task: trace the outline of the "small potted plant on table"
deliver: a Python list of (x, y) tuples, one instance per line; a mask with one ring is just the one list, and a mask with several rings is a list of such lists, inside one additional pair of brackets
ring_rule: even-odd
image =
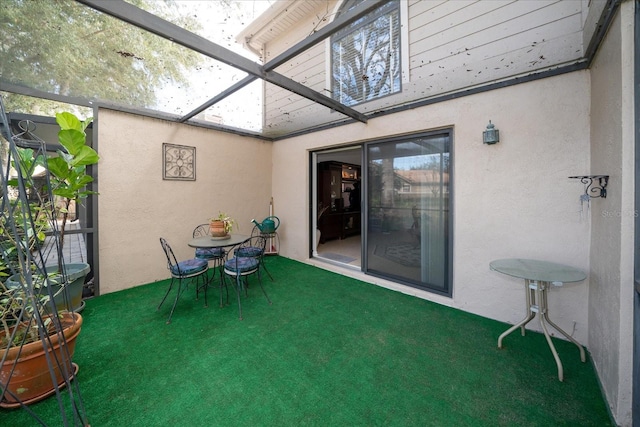
[(212, 237), (222, 238), (227, 237), (232, 231), (235, 225), (237, 228), (237, 222), (227, 214), (223, 212), (219, 211), (219, 213), (217, 216), (210, 218), (210, 233)]

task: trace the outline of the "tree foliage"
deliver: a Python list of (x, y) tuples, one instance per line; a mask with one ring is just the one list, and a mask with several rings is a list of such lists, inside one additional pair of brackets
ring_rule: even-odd
[[(168, 83), (188, 86), (188, 70), (196, 66), (200, 60), (199, 54), (169, 41), (137, 28), (71, 0), (1, 0), (0, 5), (0, 75), (3, 82), (36, 89), (55, 94), (101, 100), (147, 108), (153, 108), (157, 100), (157, 95)], [(45, 115), (59, 109), (61, 104), (54, 102), (45, 103), (41, 99), (9, 95), (4, 100), (11, 111), (33, 112), (35, 108)], [(174, 1), (130, 0), (135, 5), (158, 14), (179, 14), (181, 9), (175, 6)], [(171, 21), (189, 30), (195, 30), (196, 21), (184, 16), (172, 16)]]

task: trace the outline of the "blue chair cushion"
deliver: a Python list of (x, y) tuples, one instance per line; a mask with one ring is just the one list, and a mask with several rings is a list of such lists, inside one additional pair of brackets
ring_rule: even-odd
[(203, 259), (195, 258), (179, 262), (176, 266), (171, 266), (171, 271), (172, 275), (180, 277), (180, 275), (185, 276), (191, 275), (207, 269), (208, 265), (207, 260)]
[(246, 247), (241, 247), (236, 250), (235, 254), (239, 257), (257, 257), (261, 255), (262, 255), (263, 250), (261, 248), (252, 246), (248, 246)]
[(242, 257), (234, 257), (225, 262), (225, 269), (231, 271), (238, 273), (241, 273), (257, 269), (258, 265), (258, 261), (254, 258)]
[(226, 251), (222, 248), (196, 248), (195, 257), (208, 260), (220, 258), (224, 257)]

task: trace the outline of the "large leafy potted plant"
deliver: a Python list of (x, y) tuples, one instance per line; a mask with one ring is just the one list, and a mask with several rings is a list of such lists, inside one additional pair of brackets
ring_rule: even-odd
[(72, 363), (76, 340), (82, 326), (82, 318), (80, 314), (66, 311), (50, 315), (52, 309), (49, 295), (35, 292), (21, 281), (18, 286), (6, 286), (4, 280), (0, 280), (0, 353), (2, 363), (0, 367), (0, 407), (10, 408), (37, 402), (55, 393), (56, 387), (60, 388), (71, 380), (78, 367)]
[[(69, 210), (72, 203), (78, 210), (78, 204), (90, 195), (97, 195), (97, 192), (87, 189), (87, 185), (93, 182), (93, 177), (87, 173), (87, 166), (98, 164), (99, 158), (97, 152), (86, 143), (86, 128), (92, 121), (92, 117), (82, 121), (70, 112), (56, 113), (56, 121), (59, 125), (58, 140), (63, 149), (57, 151), (58, 156), (47, 158), (47, 167), (50, 173), (51, 192), (62, 200), (62, 206), (57, 209), (61, 215), (60, 232), (60, 254), (64, 246), (65, 231), (69, 217)], [(83, 307), (82, 294), (85, 278), (91, 267), (85, 263), (68, 263), (63, 270), (63, 260), (59, 256), (58, 263), (58, 272), (65, 274), (65, 281), (70, 296), (71, 308), (75, 311), (79, 311)]]
[[(55, 303), (52, 277), (43, 265), (42, 248), (44, 233), (54, 217), (51, 192), (45, 198), (41, 195), (49, 188), (36, 188), (34, 181), (34, 170), (37, 163), (46, 164), (44, 157), (44, 145), (35, 140), (36, 154), (31, 148), (19, 147), (12, 142), (8, 150), (11, 162), (3, 161), (0, 165), (1, 196), (0, 201), (0, 306), (0, 407), (15, 407), (36, 402), (55, 393), (58, 388), (69, 384), (77, 367), (71, 362), (82, 321), (81, 314), (59, 310)], [(15, 169), (16, 177), (12, 178), (3, 171), (11, 165)], [(59, 234), (53, 233), (53, 239), (59, 241)]]
[(99, 193), (87, 189), (87, 185), (93, 182), (93, 177), (87, 173), (87, 167), (98, 163), (99, 157), (96, 151), (86, 144), (86, 128), (92, 121), (92, 117), (82, 121), (70, 112), (56, 113), (56, 120), (60, 128), (58, 139), (64, 150), (57, 150), (58, 156), (47, 158), (47, 166), (51, 176), (51, 190), (54, 196), (58, 196), (62, 201), (62, 206), (58, 209), (62, 217), (60, 229), (60, 246), (64, 247), (64, 236), (69, 216), (69, 210), (72, 203), (76, 205), (90, 195)]
[[(52, 220), (52, 227), (58, 227), (54, 222), (59, 217), (59, 245), (57, 265), (47, 265), (47, 273), (54, 277), (54, 280), (41, 281), (45, 284), (55, 286), (54, 294), (57, 310), (81, 311), (84, 306), (82, 295), (85, 279), (90, 270), (89, 263), (64, 263), (62, 255), (64, 247), (64, 239), (70, 211), (72, 204), (77, 208), (78, 204), (89, 196), (98, 193), (87, 189), (87, 185), (93, 182), (93, 177), (87, 173), (87, 166), (96, 164), (99, 160), (98, 153), (86, 144), (86, 127), (91, 123), (92, 118), (82, 121), (69, 111), (56, 114), (56, 121), (60, 128), (58, 135), (58, 141), (62, 148), (57, 151), (57, 156), (44, 158), (40, 155), (30, 158), (33, 154), (32, 149), (22, 148), (17, 151), (23, 170), (30, 170), (30, 161), (47, 168), (50, 174), (51, 192), (57, 198), (55, 202), (55, 214)], [(16, 282), (21, 279), (20, 274), (9, 278), (7, 285), (11, 287), (16, 287)]]

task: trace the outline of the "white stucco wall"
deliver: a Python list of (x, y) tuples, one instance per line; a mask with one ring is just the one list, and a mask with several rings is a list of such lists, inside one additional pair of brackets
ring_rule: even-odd
[[(260, 220), (267, 216), (271, 191), (271, 151), (272, 143), (191, 126), (101, 109), (98, 114), (98, 147), (100, 156), (98, 184), (99, 188), (99, 223), (100, 293), (103, 294), (151, 282), (169, 277), (165, 259), (159, 243), (159, 237), (166, 238), (179, 258), (193, 257), (193, 250), (187, 244), (195, 227), (223, 210), (238, 221), (241, 233), (250, 234), (252, 227), (250, 220), (255, 217)], [(169, 143), (196, 147), (196, 181), (170, 181), (162, 179), (162, 143)]]
[(633, 2), (623, 2), (621, 9), (596, 57), (591, 70), (591, 173), (610, 175), (607, 198), (594, 200), (592, 205), (591, 272), (591, 284), (589, 296), (589, 347), (612, 413), (620, 426), (631, 426), (631, 411), (633, 324), (633, 242), (634, 200), (634, 128), (633, 85)]
[[(509, 257), (538, 258), (567, 264), (589, 271), (590, 220), (586, 212), (581, 214), (579, 197), (584, 190), (582, 184), (567, 177), (589, 172), (589, 72), (577, 72), (570, 74), (506, 88), (370, 120), (368, 124), (354, 124), (281, 141), (274, 144), (273, 188), (276, 201), (288, 208), (280, 215), (287, 228), (281, 233), (282, 255), (303, 261), (309, 258), (309, 150), (413, 132), (446, 127), (454, 127), (453, 155), (454, 183), (453, 299), (446, 298), (376, 279), (351, 270), (347, 274), (484, 316), (507, 322), (518, 322), (524, 315), (524, 282), (489, 271), (489, 262), (494, 259)], [(551, 319), (581, 342), (587, 344), (587, 299), (589, 284), (588, 280), (552, 290), (550, 298)], [(501, 142), (493, 146), (482, 145), (482, 133), (490, 118), (500, 131)], [(531, 322), (531, 327), (538, 328), (538, 322)]]

